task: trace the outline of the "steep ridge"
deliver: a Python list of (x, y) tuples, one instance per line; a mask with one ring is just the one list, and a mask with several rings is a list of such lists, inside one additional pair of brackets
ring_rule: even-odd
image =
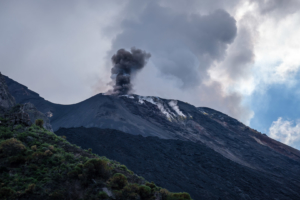
[(162, 139), (178, 139), (184, 141), (190, 141), (196, 144), (205, 146), (211, 149), (234, 162), (269, 176), (275, 176), (281, 179), (286, 179), (293, 183), (296, 187), (300, 188), (300, 151), (276, 141), (248, 127), (234, 119), (224, 114), (209, 108), (198, 108), (187, 103), (175, 100), (169, 100), (156, 97), (145, 97), (137, 95), (131, 95), (115, 96), (99, 94), (77, 104), (69, 105), (64, 105), (54, 104), (41, 98), (39, 95), (31, 91), (26, 87), (8, 78), (8, 88), (18, 103), (32, 102), (40, 111), (49, 115), (54, 131), (56, 131), (61, 127), (69, 128), (74, 127), (88, 127), (107, 128), (114, 129), (135, 135), (150, 136), (156, 136)]
[(8, 109), (14, 106), (16, 102), (15, 101), (14, 97), (8, 92), (8, 88), (4, 77), (2, 75), (0, 71), (0, 110), (3, 110)]
[[(93, 152), (98, 154), (123, 163), (133, 171), (151, 181), (174, 192), (183, 190), (189, 192), (193, 199), (226, 199), (230, 200), (255, 199), (300, 199), (300, 194), (299, 187), (293, 181), (286, 177), (279, 177), (263, 173), (235, 163), (225, 158), (216, 152), (203, 145), (198, 144), (188, 141), (159, 139), (158, 137), (145, 137), (124, 133), (120, 131), (108, 129), (90, 128), (81, 127), (77, 128), (60, 129), (55, 133), (60, 136), (66, 136), (68, 141), (84, 148), (92, 148)], [(294, 162), (286, 158), (286, 162)]]

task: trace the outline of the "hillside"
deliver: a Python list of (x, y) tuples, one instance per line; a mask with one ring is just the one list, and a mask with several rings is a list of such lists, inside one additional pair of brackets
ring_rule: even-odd
[[(82, 128), (62, 128), (55, 133), (58, 135), (65, 135), (69, 141), (84, 148), (92, 148), (95, 153), (123, 163), (138, 174), (155, 183), (174, 192), (183, 190), (190, 193), (193, 199), (201, 199), (210, 200), (220, 199), (224, 200), (261, 199), (300, 199), (299, 182), (299, 178), (291, 180), (286, 177), (280, 177), (245, 167), (225, 158), (216, 152), (203, 145), (201, 145), (188, 141), (159, 139), (158, 137), (145, 137), (128, 134), (117, 130), (80, 127)], [(299, 164), (287, 158), (282, 157), (285, 161), (295, 165)]]
[[(33, 103), (42, 113), (51, 113), (50, 121), (54, 131), (56, 131), (60, 128), (85, 127), (109, 128), (118, 130), (135, 135), (150, 136), (156, 136), (163, 139), (178, 139), (203, 144), (231, 160), (247, 167), (265, 172), (282, 176), (291, 176), (297, 179), (299, 168), (289, 164), (282, 160), (282, 155), (290, 158), (300, 163), (300, 151), (276, 141), (263, 134), (251, 129), (238, 121), (224, 114), (209, 108), (198, 108), (187, 103), (175, 100), (164, 99), (157, 97), (145, 97), (137, 95), (123, 95), (119, 96), (99, 94), (79, 103), (71, 105), (64, 105), (54, 104), (44, 99), (37, 94), (26, 87), (6, 77), (9, 92), (13, 95), (18, 103)], [(286, 172), (287, 167), (292, 169), (293, 173)]]
[(0, 123), (0, 199), (17, 199), (21, 200), (26, 199), (34, 200), (47, 199), (64, 199), (68, 200), (85, 199), (89, 200), (96, 199), (111, 199), (130, 200), (134, 199), (147, 200), (153, 199), (162, 200), (188, 200), (192, 198), (186, 193), (171, 193), (164, 189), (158, 187), (153, 183), (146, 182), (143, 178), (138, 176), (119, 163), (97, 155), (92, 153), (91, 150), (84, 150), (66, 141), (65, 137), (59, 137), (43, 128), (34, 124), (30, 128), (20, 124), (12, 126), (8, 120), (1, 118)]
[[(300, 177), (300, 151), (270, 138), (266, 135), (258, 132), (225, 114), (209, 108), (194, 106), (182, 101), (155, 97), (135, 95), (112, 95), (98, 94), (77, 104), (69, 105), (61, 105), (52, 103), (44, 99), (34, 92), (13, 80), (6, 77), (9, 92), (15, 97), (17, 103), (31, 103), (49, 117), (54, 131), (58, 134), (68, 135), (69, 141), (85, 148), (92, 148), (100, 155), (123, 162), (139, 174), (143, 174), (147, 179), (155, 181), (171, 191), (178, 191), (182, 188), (191, 193), (194, 199), (204, 198), (211, 199), (219, 198), (224, 199), (277, 199), (299, 199)], [(113, 137), (105, 135), (103, 129), (114, 129), (119, 133)], [(174, 141), (178, 142), (180, 147), (175, 147)], [(92, 127), (101, 129), (83, 129)], [(166, 149), (168, 150), (166, 154), (161, 155)], [(182, 149), (192, 153), (187, 154)], [(157, 142), (158, 146), (154, 144), (153, 140)], [(200, 156), (197, 151), (202, 152)], [(142, 146), (138, 146), (141, 141)]]

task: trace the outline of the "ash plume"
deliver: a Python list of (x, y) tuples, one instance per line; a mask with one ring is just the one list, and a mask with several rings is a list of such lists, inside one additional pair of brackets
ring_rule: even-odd
[(132, 47), (131, 52), (127, 51), (124, 49), (119, 49), (115, 55), (113, 55), (111, 59), (113, 64), (113, 68), (111, 70), (111, 76), (113, 84), (113, 90), (108, 93), (115, 94), (123, 94), (121, 95), (127, 94), (131, 91), (132, 91), (133, 86), (131, 82), (131, 79), (135, 76), (137, 72), (143, 68), (146, 64), (148, 60), (151, 56), (151, 54), (147, 53), (143, 50)]

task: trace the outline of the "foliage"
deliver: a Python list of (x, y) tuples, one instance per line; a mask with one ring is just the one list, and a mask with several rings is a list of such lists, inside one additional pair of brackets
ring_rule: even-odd
[(98, 193), (98, 195), (99, 199), (104, 200), (104, 199), (108, 199), (110, 197), (104, 192), (102, 191)]
[(191, 200), (191, 198), (189, 194), (185, 192), (181, 193), (175, 193), (174, 192), (173, 197), (175, 197), (179, 200)]
[(35, 125), (41, 128), (43, 128), (44, 122), (42, 119), (38, 119), (35, 121)]
[(6, 155), (10, 156), (19, 154), (23, 152), (26, 148), (22, 143), (22, 142), (14, 138), (9, 139), (5, 140), (0, 144), (0, 152)]
[(147, 186), (143, 185), (141, 185), (138, 190), (138, 192), (142, 198), (146, 198), (151, 196), (151, 188)]
[(126, 176), (120, 173), (117, 173), (112, 176), (114, 177), (111, 177), (108, 181), (108, 185), (113, 189), (121, 189), (125, 187), (127, 185), (128, 181)]
[(2, 199), (7, 198), (11, 198), (13, 195), (14, 197), (15, 191), (8, 187), (4, 187), (0, 189), (0, 195), (1, 199), (4, 198)]

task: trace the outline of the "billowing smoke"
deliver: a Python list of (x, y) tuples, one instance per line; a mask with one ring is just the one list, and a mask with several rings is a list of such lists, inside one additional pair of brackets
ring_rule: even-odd
[(133, 47), (132, 46), (131, 51), (131, 52), (127, 51), (124, 49), (119, 49), (115, 55), (113, 55), (111, 59), (113, 64), (113, 68), (111, 70), (111, 77), (113, 81), (114, 85), (113, 86), (113, 91), (109, 91), (110, 93), (115, 94), (128, 94), (131, 90), (132, 92), (133, 85), (132, 87), (131, 79), (135, 76), (137, 72), (143, 68), (146, 64), (148, 60), (151, 56), (151, 54), (145, 52), (140, 49)]

